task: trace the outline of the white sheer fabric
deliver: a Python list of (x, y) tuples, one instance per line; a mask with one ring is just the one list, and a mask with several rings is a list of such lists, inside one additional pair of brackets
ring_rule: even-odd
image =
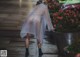
[(42, 4), (35, 6), (31, 12), (29, 13), (24, 22), (22, 26), (20, 34), (21, 38), (24, 38), (27, 34), (28, 33), (33, 34), (35, 38), (40, 39), (44, 38), (44, 34), (46, 29), (46, 24), (48, 26), (48, 30), (50, 30), (54, 29), (52, 25), (51, 21), (48, 10), (47, 5), (46, 5), (42, 3)]

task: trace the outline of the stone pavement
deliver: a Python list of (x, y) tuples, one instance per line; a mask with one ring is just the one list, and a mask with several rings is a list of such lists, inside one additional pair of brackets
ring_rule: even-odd
[[(22, 40), (19, 35), (19, 31), (15, 30), (4, 30), (2, 31), (1, 29), (0, 34), (0, 49), (2, 50), (3, 49), (7, 50), (8, 54), (8, 56), (6, 57), (25, 57), (25, 40)], [(43, 53), (45, 53), (41, 56), (44, 57), (58, 57), (57, 50), (57, 46), (55, 44), (51, 44), (51, 43), (48, 39), (47, 41), (47, 37), (43, 39), (42, 50)], [(30, 53), (29, 57), (39, 57), (38, 54), (38, 50), (37, 43), (36, 39), (32, 38), (30, 40), (29, 53)], [(51, 40), (52, 40), (52, 39), (51, 38)]]
[[(41, 56), (44, 57), (58, 57), (58, 54), (56, 54), (57, 52), (57, 46), (53, 44), (49, 44), (51, 43), (45, 39), (43, 39), (42, 50), (43, 53), (45, 53)], [(32, 42), (34, 42), (30, 44), (29, 49), (30, 56), (28, 57), (38, 57), (38, 48), (36, 43), (37, 43), (36, 39), (31, 39)]]

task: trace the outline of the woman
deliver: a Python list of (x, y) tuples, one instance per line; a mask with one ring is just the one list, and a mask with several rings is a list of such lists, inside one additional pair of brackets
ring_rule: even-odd
[(32, 33), (37, 40), (39, 51), (39, 55), (42, 55), (43, 54), (41, 49), (42, 41), (43, 37), (44, 39), (44, 35), (46, 28), (46, 24), (48, 27), (49, 32), (50, 30), (54, 30), (54, 29), (51, 22), (48, 10), (47, 5), (40, 0), (41, 1), (38, 1), (36, 5), (33, 9), (28, 15), (22, 27), (21, 32), (20, 34), (22, 38), (25, 38), (26, 50), (26, 56), (30, 55), (29, 54), (28, 50), (29, 44), (30, 36)]

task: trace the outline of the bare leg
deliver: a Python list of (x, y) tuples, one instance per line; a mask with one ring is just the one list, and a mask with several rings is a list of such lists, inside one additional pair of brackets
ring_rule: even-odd
[(37, 39), (37, 42), (38, 48), (41, 48), (42, 46), (40, 39)]
[[(29, 44), (30, 38), (30, 33), (27, 33), (26, 39), (25, 40), (25, 44), (26, 48), (29, 48)], [(32, 21), (29, 21), (29, 25), (32, 26)], [(29, 31), (31, 28), (32, 27), (29, 27)]]
[(42, 47), (41, 41), (38, 39), (37, 41), (38, 43), (38, 47), (40, 57), (42, 55), (43, 55), (41, 47)]
[[(29, 53), (29, 48), (30, 38), (30, 34), (28, 32), (25, 40), (25, 42), (26, 52), (25, 56), (26, 54), (26, 57), (28, 57)], [(28, 26), (29, 30), (31, 30), (33, 22), (31, 21), (29, 21), (28, 25), (29, 23), (29, 28)]]
[[(28, 32), (25, 40), (25, 44), (26, 48), (29, 48), (29, 44), (30, 38), (30, 32), (29, 34)], [(29, 26), (29, 32), (32, 27), (31, 26), (32, 26), (33, 22), (31, 21), (29, 21), (29, 25), (31, 25)]]
[(37, 24), (37, 43), (39, 50), (39, 55), (42, 55), (43, 54), (41, 48), (42, 45), (41, 40), (42, 40), (41, 37), (41, 33), (40, 28), (41, 30), (41, 24), (40, 23), (42, 22), (37, 22), (36, 26)]
[(30, 35), (28, 33), (27, 36), (25, 40), (25, 44), (26, 48), (30, 48), (29, 47)]
[(29, 44), (30, 36), (28, 33), (27, 36), (25, 40), (25, 44), (26, 50), (25, 57), (28, 57), (29, 53), (29, 49), (27, 48), (29, 48)]

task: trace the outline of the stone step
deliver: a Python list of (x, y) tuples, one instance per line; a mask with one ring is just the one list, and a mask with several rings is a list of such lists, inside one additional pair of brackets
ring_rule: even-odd
[(11, 24), (9, 25), (13, 24), (17, 24), (16, 25), (20, 23), (18, 21), (6, 20), (0, 23), (1, 24), (9, 24), (7, 25)]
[(23, 18), (24, 20), (27, 15), (22, 16), (24, 15), (21, 14), (17, 15), (18, 14), (0, 14), (0, 21), (6, 21), (6, 20), (8, 21), (12, 20), (12, 21), (16, 20), (20, 21), (18, 20), (22, 20), (23, 22)]
[(3, 28), (8, 27), (6, 28), (11, 27), (16, 27), (17, 29), (18, 23), (11, 23), (13, 24), (9, 23), (3, 23), (5, 24), (1, 23), (0, 24), (0, 28)]
[[(18, 0), (0, 0), (0, 2), (2, 2), (5, 1), (3, 2), (10, 1), (20, 1)], [(29, 1), (27, 0), (22, 0), (25, 1)], [(35, 0), (33, 0), (33, 1), (34, 1)]]
[(0, 1), (0, 4), (5, 4), (3, 3), (8, 4), (18, 4), (18, 6), (21, 2), (22, 5), (26, 5), (34, 2), (34, 1), (22, 0), (13, 0), (7, 1), (8, 0), (4, 1)]
[[(18, 46), (13, 47), (9, 46), (10, 47), (6, 48), (7, 50), (11, 51), (22, 52), (20, 53), (25, 52), (25, 47), (16, 47)], [(12, 54), (16, 54), (14, 53), (12, 53)], [(11, 53), (10, 53), (10, 54), (11, 54)]]
[(9, 37), (0, 37), (0, 40), (2, 41), (5, 40), (3, 41), (7, 40), (11, 40), (13, 38)]
[(14, 40), (13, 44), (10, 40), (9, 46), (12, 47), (25, 47), (25, 42), (15, 42)]
[[(14, 10), (18, 9), (21, 9), (29, 7), (28, 5), (24, 5), (27, 7), (21, 6), (21, 7), (18, 5), (5, 5), (7, 4), (4, 5), (0, 5), (1, 6), (0, 9), (0, 10), (3, 9), (16, 9)], [(6, 7), (5, 8), (5, 6), (6, 6)]]
[[(49, 54), (45, 54), (40, 57), (59, 57), (58, 56), (58, 55), (51, 54), (53, 55), (50, 54), (48, 55)], [(11, 57), (25, 57), (25, 55), (12, 55), (14, 56), (10, 55), (8, 56)], [(30, 55), (27, 57), (39, 57), (38, 55)]]
[(26, 39), (21, 39), (21, 37), (19, 38), (15, 37), (17, 38), (13, 37), (9, 37), (8, 35), (8, 37), (2, 36), (4, 37), (0, 37), (0, 41), (6, 41), (10, 40), (12, 42), (24, 42), (25, 40)]
[[(0, 44), (8, 44), (10, 43), (10, 40), (3, 40), (5, 41), (0, 41)], [(0, 46), (1, 46), (2, 45), (0, 45)]]
[(22, 10), (30, 8), (27, 6), (29, 5), (24, 5), (27, 7), (23, 7), (22, 5), (21, 9), (19, 6), (13, 5), (7, 6), (6, 4), (7, 7), (2, 6), (1, 8), (0, 6), (0, 10)]
[(0, 14), (0, 18), (3, 17), (5, 17), (3, 18), (9, 17), (8, 14)]
[(0, 30), (3, 30), (1, 29), (6, 30), (20, 30), (20, 28), (16, 27), (0, 27)]
[[(25, 41), (21, 41), (15, 42), (16, 41), (12, 42), (10, 40), (9, 47), (25, 47)], [(32, 44), (36, 43), (34, 41), (30, 41), (30, 45), (30, 48), (32, 46), (31, 43)]]
[[(21, 22), (22, 20), (21, 20), (22, 18), (19, 17), (19, 18), (5, 18), (5, 17), (0, 17), (0, 23), (4, 22), (4, 21), (7, 22), (8, 21), (8, 22), (11, 21), (11, 22), (13, 21), (13, 22)], [(19, 18), (20, 18), (20, 19)]]
[(26, 10), (21, 10), (23, 11), (17, 10), (0, 10), (0, 14), (6, 14), (10, 15), (15, 14), (19, 14), (23, 15), (29, 12)]
[[(15, 38), (17, 39), (14, 38), (9, 39), (12, 41), (10, 42), (25, 42), (25, 39), (23, 39), (20, 37), (21, 38)], [(31, 42), (36, 40), (33, 38), (30, 39)], [(3, 37), (2, 41), (4, 39)]]
[[(23, 22), (21, 20), (18, 19), (8, 19), (8, 18), (4, 18), (5, 19), (1, 18), (0, 23), (2, 26), (3, 24), (9, 24), (10, 23), (10, 24), (16, 24), (15, 27), (16, 25), (20, 25), (20, 22)], [(16, 23), (17, 23), (17, 24)]]
[[(8, 57), (11, 55), (25, 55), (25, 51), (14, 51), (14, 50), (10, 50), (10, 51), (8, 51), (8, 55), (9, 55)], [(11, 56), (11, 57), (13, 57)]]
[(52, 54), (53, 55), (49, 54), (46, 54), (41, 57), (58, 57), (58, 55)]
[[(1, 6), (0, 7), (3, 6), (4, 7), (8, 7), (6, 8), (10, 7), (11, 9), (11, 5), (13, 8), (14, 6), (17, 7), (28, 7), (28, 5), (32, 4), (33, 7), (36, 3), (35, 2), (35, 1), (30, 2), (28, 1), (24, 1), (20, 2), (19, 0), (17, 1), (11, 0), (13, 1), (1, 1), (0, 4)], [(4, 4), (5, 4), (5, 5), (4, 6)]]
[(25, 8), (15, 8), (17, 9), (11, 8), (6, 9), (2, 8), (4, 9), (0, 9), (0, 14), (11, 14), (9, 15), (14, 14), (24, 14), (28, 13), (29, 9)]
[(16, 37), (16, 38), (19, 37), (20, 31), (14, 30), (0, 30), (0, 37), (13, 37), (11, 38)]
[[(0, 3), (2, 3), (5, 4), (3, 3), (10, 4), (14, 4), (19, 5), (20, 3), (20, 1), (18, 0), (14, 0), (10, 1), (0, 1)], [(22, 0), (21, 5), (27, 5), (31, 2), (29, 2), (26, 0), (24, 1), (23, 2)]]
[(17, 55), (8, 55), (8, 57), (25, 57), (25, 55), (19, 55), (21, 54)]
[[(14, 51), (14, 50), (18, 52), (25, 52), (25, 44), (23, 43), (23, 44), (19, 43), (17, 45), (15, 44), (15, 46), (12, 46), (9, 44), (8, 48), (7, 48), (7, 50), (11, 50)], [(42, 46), (42, 51), (43, 53), (51, 53), (52, 55), (53, 53), (57, 53), (57, 49), (56, 46), (52, 45), (52, 46), (48, 47), (49, 44), (46, 45), (45, 47), (44, 45)], [(29, 47), (30, 47), (29, 50), (32, 53), (37, 51), (37, 46), (35, 45), (35, 43), (30, 45)], [(21, 44), (20, 46), (19, 44)], [(53, 48), (52, 46), (54, 46)], [(47, 47), (46, 46), (47, 46)], [(44, 48), (43, 48), (44, 47)]]
[(5, 43), (0, 43), (0, 50), (7, 49), (5, 48), (9, 47), (9, 44), (8, 46), (9, 42)]
[(3, 30), (1, 29), (6, 30), (20, 30), (20, 28), (18, 27), (0, 27), (0, 30)]

